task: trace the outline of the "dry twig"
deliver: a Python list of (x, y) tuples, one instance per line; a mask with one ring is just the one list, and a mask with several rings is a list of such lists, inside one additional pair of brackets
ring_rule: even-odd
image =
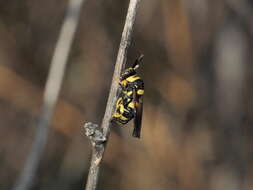
[(67, 14), (61, 29), (59, 38), (57, 42), (54, 54), (52, 60), (49, 73), (47, 80), (43, 98), (43, 104), (41, 114), (39, 119), (38, 126), (35, 139), (33, 144), (32, 149), (27, 159), (23, 170), (13, 190), (27, 190), (31, 188), (38, 166), (46, 144), (50, 123), (59, 94), (69, 54), (70, 50), (74, 37), (77, 26), (79, 20), (80, 12), (82, 5), (85, 0), (70, 0), (67, 10)]
[(90, 168), (86, 186), (86, 190), (94, 190), (96, 189), (101, 162), (105, 149), (106, 143), (108, 139), (110, 132), (110, 128), (111, 124), (110, 120), (114, 110), (114, 106), (116, 102), (116, 96), (118, 88), (118, 80), (120, 76), (122, 70), (125, 66), (126, 61), (127, 51), (131, 41), (132, 32), (138, 7), (140, 0), (130, 0), (129, 6), (123, 31), (120, 45), (116, 62), (115, 67), (113, 78), (110, 91), (104, 116), (101, 127), (100, 129), (96, 124), (86, 123), (84, 127), (86, 131), (86, 135), (88, 136), (91, 141), (92, 145), (92, 156)]

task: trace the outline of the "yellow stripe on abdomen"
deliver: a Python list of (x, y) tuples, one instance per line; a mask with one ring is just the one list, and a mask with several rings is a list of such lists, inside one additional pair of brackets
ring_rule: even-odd
[(121, 105), (120, 103), (119, 107), (121, 115), (123, 112), (124, 114), (125, 109), (122, 103)]
[(125, 79), (129, 82), (133, 82), (141, 78), (135, 75), (133, 76), (131, 76)]
[(133, 91), (129, 91), (128, 93), (127, 91), (127, 96), (131, 96), (133, 93)]
[(128, 105), (128, 107), (132, 108), (133, 110), (134, 108), (135, 107), (133, 102), (130, 102)]
[(139, 95), (143, 95), (144, 94), (144, 90), (140, 89), (137, 91), (138, 96)]

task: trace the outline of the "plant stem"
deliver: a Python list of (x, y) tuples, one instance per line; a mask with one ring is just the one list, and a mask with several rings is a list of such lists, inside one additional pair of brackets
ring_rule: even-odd
[[(133, 30), (133, 26), (135, 21), (136, 15), (140, 0), (130, 0), (129, 6), (122, 35), (122, 36), (119, 48), (113, 77), (109, 95), (105, 112), (101, 127), (100, 129), (95, 129), (91, 135), (87, 135), (91, 140), (93, 146), (92, 149), (92, 156), (90, 168), (86, 186), (86, 190), (95, 190), (97, 186), (98, 179), (101, 163), (105, 149), (106, 143), (108, 140), (110, 132), (111, 118), (115, 108), (116, 98), (118, 87), (118, 81), (120, 77), (121, 72), (125, 65), (127, 57), (127, 51), (130, 44)], [(103, 140), (96, 140), (97, 138)], [(101, 133), (98, 131), (101, 130)]]
[(29, 190), (33, 183), (42, 155), (44, 151), (47, 140), (48, 133), (50, 128), (50, 122), (53, 115), (55, 106), (57, 102), (63, 79), (68, 58), (75, 33), (78, 23), (82, 5), (85, 0), (70, 0), (69, 3), (66, 16), (64, 20), (52, 59), (48, 77), (47, 78), (46, 85), (43, 97), (43, 101), (42, 110), (39, 118), (38, 125), (31, 151), (28, 156), (23, 170), (15, 186), (14, 185), (14, 190)]

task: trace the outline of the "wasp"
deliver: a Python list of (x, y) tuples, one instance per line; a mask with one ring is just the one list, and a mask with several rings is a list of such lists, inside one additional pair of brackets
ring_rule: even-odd
[(143, 103), (144, 87), (144, 83), (140, 76), (137, 75), (136, 71), (144, 55), (139, 56), (136, 60), (131, 67), (125, 70), (121, 75), (119, 83), (119, 93), (118, 98), (116, 102), (116, 107), (115, 112), (112, 117), (112, 120), (122, 124), (126, 124), (131, 120), (134, 118), (134, 127), (132, 135), (133, 137), (140, 138), (141, 129), (142, 117)]

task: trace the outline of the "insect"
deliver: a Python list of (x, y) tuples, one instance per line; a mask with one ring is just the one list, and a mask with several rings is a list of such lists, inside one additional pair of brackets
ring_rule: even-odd
[(122, 73), (119, 81), (120, 89), (118, 98), (116, 102), (116, 108), (115, 112), (112, 117), (112, 120), (122, 124), (127, 124), (130, 120), (134, 118), (134, 127), (132, 135), (133, 137), (140, 138), (141, 129), (142, 115), (143, 105), (144, 83), (142, 79), (137, 75), (136, 70), (139, 66), (140, 63), (143, 58), (144, 55), (142, 55), (138, 58), (137, 58), (133, 65)]

